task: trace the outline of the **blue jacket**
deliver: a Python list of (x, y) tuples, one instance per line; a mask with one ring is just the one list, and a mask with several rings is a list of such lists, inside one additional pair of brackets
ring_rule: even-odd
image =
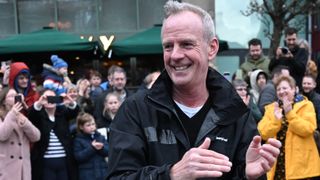
[(222, 75), (210, 68), (207, 77), (207, 88), (210, 94), (211, 102), (211, 108), (203, 122), (195, 142), (195, 144), (191, 144), (174, 107), (174, 102), (172, 99), (172, 82), (165, 71), (161, 74), (149, 91), (141, 91), (129, 97), (121, 106), (115, 118), (111, 124), (109, 141), (110, 145), (108, 172), (108, 179), (126, 179), (130, 180), (137, 179), (170, 180), (170, 169), (172, 165), (179, 161), (188, 150), (201, 144), (207, 136), (211, 139), (210, 149), (228, 156), (233, 165), (231, 171), (216, 179), (222, 179), (226, 180), (237, 179), (243, 179), (245, 175), (245, 157), (247, 149), (254, 135), (258, 133), (256, 128), (256, 124), (250, 112), (231, 84)]
[[(81, 133), (76, 136), (74, 140), (74, 154), (75, 158), (78, 163), (79, 173), (79, 180), (101, 180), (105, 179), (107, 171), (107, 164), (105, 158), (106, 156), (107, 158), (109, 148), (106, 139), (99, 132), (95, 132), (94, 136), (92, 139), (91, 135)], [(100, 150), (96, 150), (91, 144), (93, 140), (104, 143), (104, 147)]]

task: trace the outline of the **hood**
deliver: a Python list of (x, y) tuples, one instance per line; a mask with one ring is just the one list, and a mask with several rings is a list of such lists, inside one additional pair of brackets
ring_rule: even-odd
[(263, 71), (264, 70), (258, 69), (254, 71), (253, 71), (250, 76), (250, 82), (251, 88), (250, 92), (253, 96), (253, 100), (255, 103), (258, 102), (259, 96), (260, 96), (260, 92), (261, 90), (257, 84), (257, 81), (258, 75), (263, 73), (267, 78), (267, 74)]
[[(225, 79), (222, 75), (215, 70), (209, 67), (206, 83), (207, 81), (207, 88), (208, 88), (212, 104), (211, 106), (222, 121), (217, 122), (217, 124), (223, 125), (231, 123), (235, 121), (245, 113), (249, 110), (248, 109), (230, 82)], [(148, 92), (148, 97), (157, 102), (157, 105), (166, 107), (170, 110), (174, 109), (173, 101), (172, 96), (172, 82), (169, 76), (165, 70), (164, 70)]]
[(18, 91), (19, 87), (18, 86), (17, 80), (17, 76), (22, 73), (27, 73), (29, 76), (29, 80), (27, 88), (26, 88), (23, 93), (25, 97), (26, 96), (29, 89), (31, 85), (30, 76), (30, 72), (28, 67), (25, 63), (21, 62), (15, 62), (10, 65), (9, 83), (9, 86), (17, 91)]
[(257, 84), (257, 81), (258, 75), (262, 72), (264, 71), (260, 69), (258, 69), (254, 71), (250, 74), (250, 81), (251, 89), (256, 91), (259, 92), (260, 90)]

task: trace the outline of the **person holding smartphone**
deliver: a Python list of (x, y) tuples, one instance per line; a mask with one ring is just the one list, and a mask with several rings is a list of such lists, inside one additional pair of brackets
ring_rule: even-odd
[[(23, 96), (18, 96), (17, 97), (17, 92), (13, 89), (6, 87), (0, 93), (0, 175), (1, 173), (0, 179), (21, 180), (21, 179), (28, 180), (32, 179), (31, 178), (30, 147), (30, 143), (33, 143), (40, 140), (40, 131), (30, 122), (28, 118), (21, 113), (23, 106), (21, 102), (23, 102)], [(18, 99), (20, 97), (20, 102)]]
[(8, 81), (9, 87), (14, 89), (19, 94), (23, 95), (23, 99), (22, 104), (24, 105), (24, 109), (20, 111), (26, 115), (26, 111), (28, 107), (32, 106), (35, 101), (38, 100), (39, 96), (38, 92), (34, 91), (31, 86), (31, 76), (29, 68), (25, 63), (21, 62), (15, 62), (10, 64), (8, 71), (9, 71), (8, 76), (4, 77), (4, 82)]
[(281, 141), (282, 145), (280, 149), (280, 154), (276, 162), (268, 174), (268, 180), (277, 179), (309, 179), (317, 177), (318, 179), (320, 176), (320, 159), (314, 139), (313, 134), (317, 126), (316, 121), (316, 115), (314, 107), (311, 101), (299, 94), (296, 94), (296, 87), (295, 80), (290, 76), (281, 75), (275, 83), (276, 93), (278, 100), (270, 104), (265, 107), (265, 113), (261, 121), (259, 122), (258, 127), (259, 132), (263, 140), (267, 140), (269, 138), (275, 138)]
[(49, 101), (50, 98), (56, 99), (56, 93), (46, 88), (38, 101), (37, 100), (30, 109), (29, 118), (32, 122), (40, 131), (42, 135), (40, 141), (34, 144), (31, 153), (31, 159), (33, 180), (51, 179), (56, 180), (70, 180), (77, 179), (77, 171), (74, 159), (73, 157), (71, 135), (69, 129), (69, 121), (77, 116), (79, 108), (76, 102), (68, 95), (63, 96), (63, 102), (61, 103), (57, 101)]

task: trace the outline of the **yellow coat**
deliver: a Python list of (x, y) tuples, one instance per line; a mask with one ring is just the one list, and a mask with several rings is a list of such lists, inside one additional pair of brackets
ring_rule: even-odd
[[(285, 145), (285, 159), (286, 179), (299, 179), (311, 177), (320, 176), (320, 159), (313, 136), (313, 133), (316, 128), (316, 116), (313, 103), (305, 99), (295, 104), (292, 110), (286, 114), (286, 118), (288, 122), (288, 129), (286, 134)], [(265, 113), (262, 119), (258, 125), (258, 129), (263, 140), (267, 140), (269, 138), (276, 138), (276, 136), (281, 127), (281, 120), (275, 118), (274, 111), (275, 103), (265, 106)], [(276, 162), (267, 175), (269, 180), (273, 180), (275, 170)]]

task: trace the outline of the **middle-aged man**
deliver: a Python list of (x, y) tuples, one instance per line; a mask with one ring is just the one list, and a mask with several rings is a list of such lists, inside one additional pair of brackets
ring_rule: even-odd
[(320, 132), (320, 94), (318, 94), (315, 90), (317, 84), (315, 78), (311, 75), (306, 75), (303, 77), (302, 84), (302, 94), (305, 96), (313, 103), (315, 110), (317, 118), (317, 128)]
[(249, 49), (249, 53), (246, 58), (246, 60), (245, 62), (241, 64), (240, 68), (242, 71), (243, 79), (249, 82), (250, 82), (249, 78), (252, 71), (256, 69), (260, 69), (264, 71), (265, 73), (269, 74), (269, 69), (268, 69), (270, 61), (270, 59), (266, 56), (263, 55), (262, 44), (260, 39), (254, 38), (248, 42)]
[(261, 145), (261, 138), (257, 134), (256, 126), (251, 114), (232, 86), (224, 77), (214, 70), (208, 67), (209, 61), (215, 58), (219, 45), (215, 34), (213, 21), (208, 13), (198, 7), (185, 3), (180, 3), (176, 1), (168, 1), (165, 6), (165, 18), (162, 29), (162, 41), (164, 53), (164, 61), (165, 69), (149, 91), (141, 91), (128, 98), (121, 106), (113, 122), (111, 123), (109, 165), (108, 169), (109, 173), (107, 179), (152, 179), (165, 180), (209, 178), (226, 179), (240, 179), (244, 178), (255, 179), (266, 173), (273, 165), (279, 153), (280, 142), (274, 139), (269, 139), (267, 144)]
[(281, 65), (289, 66), (290, 74), (295, 80), (297, 85), (301, 88), (302, 80), (303, 77), (306, 69), (306, 65), (308, 60), (308, 51), (304, 48), (300, 48), (298, 44), (297, 43), (297, 30), (294, 28), (287, 28), (285, 32), (285, 45), (288, 47), (279, 47), (277, 48), (275, 58), (272, 58), (270, 62), (269, 67), (270, 73), (276, 66)]

